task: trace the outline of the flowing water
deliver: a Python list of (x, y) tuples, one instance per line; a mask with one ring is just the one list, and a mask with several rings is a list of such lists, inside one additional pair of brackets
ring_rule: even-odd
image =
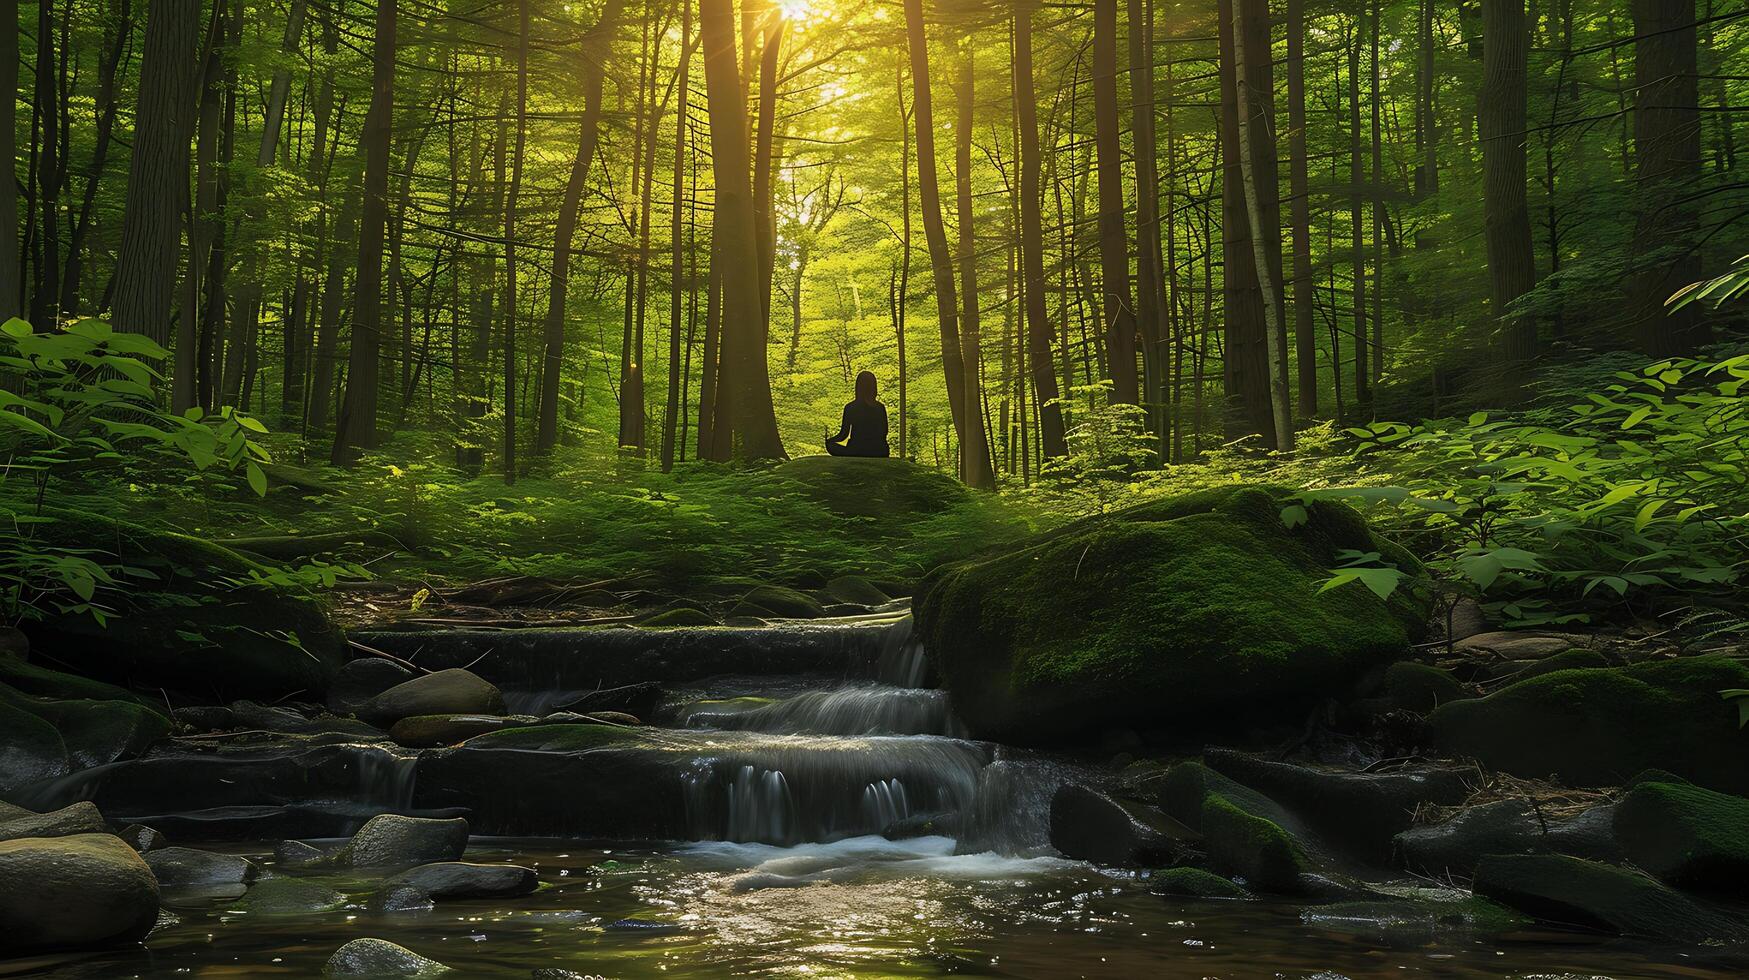
[[(1146, 876), (1066, 861), (1049, 847), (1048, 804), (1058, 785), (1093, 775), (1062, 761), (965, 739), (943, 693), (922, 688), (929, 667), (902, 623), (878, 651), (879, 682), (824, 682), (818, 678), (719, 678), (682, 693), (659, 714), (667, 729), (648, 730), (649, 779), (677, 781), (688, 841), (642, 845), (555, 839), (474, 839), (468, 859), (536, 866), (544, 884), (534, 895), (511, 899), (446, 901), (424, 911), (378, 912), (381, 877), (320, 877), (348, 899), (340, 910), (256, 916), (211, 893), (165, 894), (169, 914), (141, 950), (13, 964), (61, 978), (312, 977), (338, 946), (363, 936), (390, 940), (454, 968), (453, 977), (526, 978), (540, 966), (605, 977), (906, 977), (951, 974), (996, 977), (1298, 977), (1323, 979), (1385, 976), (1573, 978), (1741, 976), (1740, 967), (1691, 951), (1548, 933), (1483, 938), (1450, 923), (1453, 917), (1398, 903), (1320, 909), (1273, 901), (1231, 902), (1166, 899), (1148, 893)], [(354, 802), (405, 811), (420, 785), (416, 757), (373, 747), (356, 749)], [(271, 842), (220, 846), (274, 871)], [(589, 792), (589, 787), (528, 786), (529, 794)]]

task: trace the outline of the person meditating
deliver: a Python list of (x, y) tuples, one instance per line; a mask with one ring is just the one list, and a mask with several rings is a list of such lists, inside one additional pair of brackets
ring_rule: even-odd
[(886, 457), (890, 455), (888, 440), (888, 421), (886, 408), (877, 398), (875, 375), (869, 371), (861, 371), (855, 381), (855, 399), (844, 407), (839, 433), (827, 437), (825, 447), (829, 455), (855, 457)]

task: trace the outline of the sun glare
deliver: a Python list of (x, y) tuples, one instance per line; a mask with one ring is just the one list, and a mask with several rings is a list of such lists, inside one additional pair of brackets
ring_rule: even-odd
[(814, 5), (813, 0), (779, 0), (779, 6), (783, 16), (787, 20), (794, 22), (802, 22), (810, 19), (814, 11)]

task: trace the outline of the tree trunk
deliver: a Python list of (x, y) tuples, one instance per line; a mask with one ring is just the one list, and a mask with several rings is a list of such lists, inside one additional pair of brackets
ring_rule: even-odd
[(1350, 90), (1348, 99), (1350, 148), (1349, 203), (1351, 226), (1353, 313), (1353, 353), (1355, 402), (1358, 409), (1364, 413), (1371, 402), (1367, 351), (1368, 343), (1367, 275), (1364, 236), (1365, 206), (1366, 202), (1361, 129), (1359, 59), (1361, 18), (1357, 17), (1354, 37), (1346, 52)]
[(519, 396), (517, 388), (517, 323), (519, 317), (517, 231), (518, 208), (526, 152), (528, 85), (528, 53), (530, 42), (530, 0), (518, 0), (516, 142), (504, 214), (506, 273), (503, 344), (503, 456), (504, 478), (507, 485), (514, 485), (517, 475), (517, 440)]
[(1122, 174), (1122, 152), (1117, 90), (1117, 0), (1094, 0), (1093, 84), (1097, 158), (1098, 210), (1102, 304), (1106, 315), (1105, 332), (1106, 364), (1112, 386), (1111, 399), (1114, 403), (1135, 405), (1139, 400), (1136, 360), (1136, 319), (1131, 287)]
[(679, 94), (675, 133), (671, 221), (669, 351), (667, 375), (667, 392), (660, 463), (664, 472), (671, 471), (675, 461), (676, 431), (681, 414), (681, 390), (685, 381), (681, 368), (681, 342), (683, 262), (682, 216), (690, 90), (690, 69), (692, 49), (692, 0), (679, 0), (682, 8), (681, 57), (676, 72)]
[(1064, 426), (1052, 353), (1053, 330), (1049, 320), (1043, 255), (1041, 165), (1032, 51), (1032, 4), (1031, 0), (1021, 0), (1015, 12), (1015, 52), (1012, 70), (1019, 121), (1021, 259), (1028, 352), (1039, 424), (1040, 452), (1049, 459), (1067, 455)]
[(1159, 206), (1158, 148), (1155, 123), (1155, 87), (1152, 48), (1152, 0), (1128, 0), (1128, 49), (1136, 175), (1137, 269), (1136, 313), (1142, 348), (1143, 382), (1140, 401), (1148, 407), (1149, 430), (1154, 434), (1162, 460), (1166, 457), (1164, 381), (1168, 352), (1165, 342), (1165, 294), (1162, 254), (1162, 233)]
[(148, 9), (122, 232), (112, 286), (111, 319), (117, 330), (143, 334), (164, 346), (170, 341), (170, 313), (176, 286), (180, 240), (178, 215), (186, 199), (189, 170), (188, 146), (195, 115), (191, 86), (199, 73), (197, 51), (201, 0), (155, 0)]
[(1523, 0), (1484, 0), (1482, 7), (1484, 43), (1482, 84), (1479, 92), (1478, 121), (1482, 145), (1485, 236), (1490, 275), (1492, 311), (1502, 324), (1502, 351), (1509, 365), (1522, 365), (1535, 357), (1538, 349), (1537, 324), (1533, 317), (1513, 315), (1510, 305), (1534, 286), (1536, 273), (1527, 198), (1526, 130), (1527, 122), (1527, 61), (1530, 37)]
[(352, 337), (344, 398), (338, 417), (331, 461), (338, 466), (351, 463), (359, 450), (375, 448), (377, 441), (377, 394), (383, 278), (383, 253), (387, 222), (388, 175), (393, 111), (398, 0), (381, 0), (377, 6), (373, 48), (372, 97), (361, 136), (365, 160)]
[[(4, 171), (0, 171), (0, 226), (0, 322), (22, 314), (22, 283), (17, 201), (16, 153), (7, 156)], [(12, 97), (0, 100), (0, 133), (16, 134), (16, 95), (19, 70), (18, 21), (17, 0), (0, 0), (0, 91), (13, 93)]]
[(764, 314), (758, 281), (758, 256), (751, 182), (745, 89), (735, 62), (735, 28), (731, 0), (700, 0), (700, 25), (709, 109), (715, 200), (712, 266), (720, 270), (722, 326), (715, 412), (711, 424), (711, 443), (707, 458), (725, 461), (737, 455), (754, 460), (785, 457), (773, 409), (762, 322)]
[(1288, 0), (1286, 32), (1289, 112), (1290, 204), (1294, 329), (1298, 390), (1298, 411), (1305, 419), (1315, 416), (1318, 409), (1318, 378), (1315, 312), (1316, 299), (1311, 256), (1307, 131), (1304, 67), (1305, 0)]
[(968, 45), (963, 49), (956, 95), (958, 114), (956, 129), (956, 185), (961, 306), (960, 331), (967, 413), (962, 442), (962, 479), (973, 488), (995, 490), (996, 482), (982, 409), (980, 314), (976, 265), (977, 257), (971, 172), (975, 99), (974, 46)]
[(1701, 176), (1701, 129), (1698, 102), (1697, 37), (1694, 0), (1634, 0), (1635, 64), (1634, 144), (1637, 164), (1636, 197), (1639, 210), (1632, 253), (1637, 267), (1629, 285), (1629, 305), (1641, 349), (1655, 358), (1689, 354), (1711, 338), (1697, 304), (1669, 314), (1664, 303), (1678, 289), (1701, 278), (1697, 220), (1693, 205), (1685, 200)]

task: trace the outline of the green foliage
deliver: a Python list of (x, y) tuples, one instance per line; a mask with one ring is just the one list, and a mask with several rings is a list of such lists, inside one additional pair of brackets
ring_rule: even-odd
[[(1147, 430), (1147, 411), (1138, 406), (1111, 402), (1110, 398), (1111, 382), (1103, 380), (1093, 385), (1075, 387), (1068, 398), (1059, 400), (1070, 423), (1065, 433), (1068, 452), (1065, 456), (1045, 460), (1040, 475), (1059, 489), (1084, 492), (1099, 502), (1099, 510), (1109, 509), (1131, 495), (1128, 487), (1138, 474), (1154, 465), (1158, 458), (1156, 437)], [(1084, 412), (1072, 411), (1077, 403), (1091, 398), (1094, 407)]]

